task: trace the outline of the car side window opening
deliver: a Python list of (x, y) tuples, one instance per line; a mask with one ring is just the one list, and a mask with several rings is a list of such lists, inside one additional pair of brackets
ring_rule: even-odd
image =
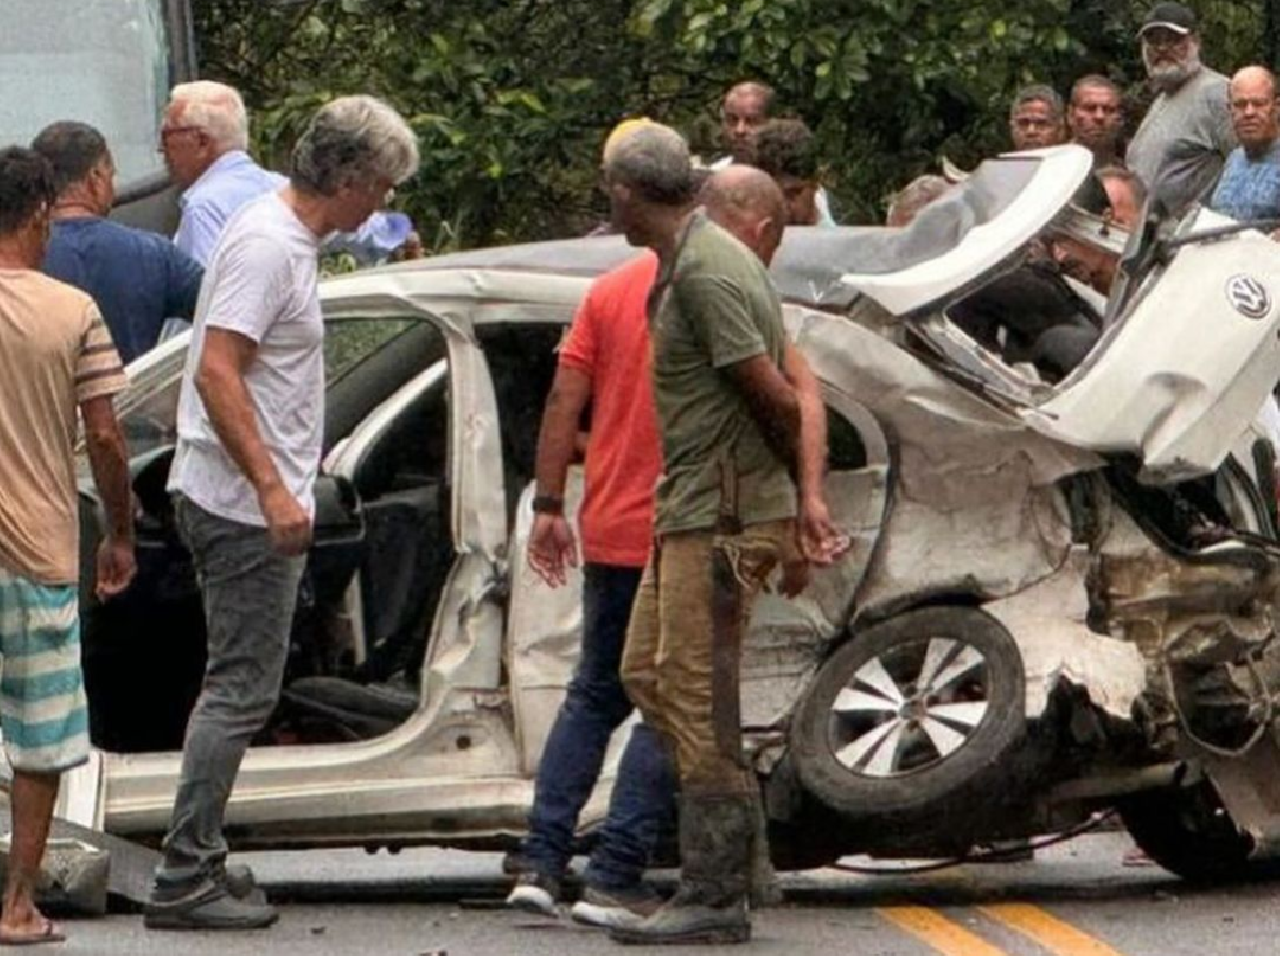
[[(324, 697), (321, 708), (282, 710), (257, 744), (298, 743), (361, 739), (392, 729), (415, 711), (416, 679), (443, 584), (454, 557), (446, 476), (449, 396), (444, 337), (430, 322), (413, 317), (330, 317), (326, 325), (326, 450), (351, 434), (390, 398), (434, 366), (442, 368), (435, 381), (372, 436), (354, 477), (362, 502), (358, 520), (365, 537), (333, 542), (318, 533), (298, 605), (286, 689), (319, 680), (339, 698)], [(139, 577), (124, 599), (85, 608), (84, 655), (93, 740), (112, 752), (150, 752), (180, 749), (187, 717), (199, 690), (204, 664), (204, 623), (192, 567), (173, 527), (156, 509), (139, 517)], [(139, 471), (135, 484), (156, 491), (146, 499), (169, 505), (164, 486), (176, 432), (176, 412), (186, 351), (179, 349), (138, 374), (139, 393), (122, 403), (121, 417), (136, 465), (140, 451), (161, 453)], [(343, 648), (351, 646), (346, 597), (352, 580), (360, 580), (367, 654), (362, 671)], [(139, 695), (136, 675), (152, 672), (163, 661), (164, 685)], [(381, 696), (377, 717), (366, 713), (365, 681)], [(325, 496), (328, 503), (343, 499), (342, 493)], [(399, 680), (400, 691), (382, 682)], [(341, 482), (324, 474), (319, 481)]]
[(424, 324), (413, 318), (394, 317), (369, 319), (357, 318), (332, 318), (326, 325), (324, 346), (326, 387), (330, 387), (347, 376), (378, 352), (412, 328)]
[[(324, 345), (326, 376), (325, 452), (358, 425), (371, 411), (435, 359), (444, 357), (445, 351), (442, 335), (427, 322), (412, 318), (341, 318), (328, 320)], [(177, 436), (177, 412), (187, 351), (183, 349), (166, 356), (161, 365), (146, 372), (150, 386), (132, 385), (126, 403), (117, 408), (121, 425), (133, 457), (174, 444)]]
[(534, 478), (537, 443), (543, 410), (555, 375), (558, 359), (556, 349), (564, 330), (560, 324), (498, 324), (477, 327), (477, 337), (488, 364), (493, 384), (500, 426), (508, 523), (510, 528), (520, 494)]
[(831, 471), (850, 471), (865, 468), (868, 464), (866, 447), (861, 436), (856, 427), (828, 404), (826, 409), (828, 440), (828, 466)]

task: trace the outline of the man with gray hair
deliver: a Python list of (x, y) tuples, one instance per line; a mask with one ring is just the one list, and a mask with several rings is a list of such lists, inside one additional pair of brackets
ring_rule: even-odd
[(1014, 150), (1018, 151), (1043, 148), (1060, 144), (1066, 141), (1065, 109), (1061, 96), (1050, 87), (1042, 84), (1035, 84), (1023, 88), (1016, 95), (1010, 110), (1009, 127)]
[(319, 239), (333, 231), (354, 229), (382, 204), (388, 191), (417, 171), (419, 150), (410, 128), (392, 108), (370, 96), (338, 98), (318, 111), (295, 148), (289, 184), (248, 204), (232, 219), (210, 262), (197, 311), (180, 392), (177, 445), (169, 479), (180, 534), (192, 554), (205, 612), (209, 656), (205, 681), (187, 726), (181, 779), (154, 889), (143, 918), (150, 929), (237, 929), (266, 927), (277, 919), (242, 868), (228, 874), (222, 826), (227, 801), (248, 744), (269, 717), (279, 696), (299, 584), (312, 534), (314, 488), (321, 452), (324, 387), (323, 324), (317, 289)]
[[(611, 937), (623, 943), (740, 943), (750, 938), (747, 902), (753, 860), (764, 836), (758, 829), (758, 784), (742, 753), (738, 696), (741, 645), (751, 601), (768, 573), (780, 565), (802, 566), (796, 547), (797, 494), (788, 470), (797, 466), (802, 407), (782, 368), (787, 344), (780, 301), (765, 268), (784, 230), (785, 201), (767, 176), (756, 171), (773, 195), (775, 212), (755, 224), (756, 254), (701, 212), (688, 210), (693, 174), (687, 144), (674, 130), (653, 123), (630, 134), (606, 159), (603, 175), (615, 223), (632, 245), (649, 247), (659, 255), (659, 274), (650, 302), (653, 391), (663, 450), (664, 474), (657, 488), (654, 544), (636, 595), (621, 670), (628, 695), (674, 752), (681, 789), (680, 832), (682, 879), (676, 897), (641, 923), (613, 928)], [(815, 520), (810, 559), (819, 564), (836, 559), (841, 548), (831, 527)], [(813, 477), (802, 475), (800, 510), (806, 516)]]
[[(286, 177), (263, 168), (248, 155), (249, 137), (248, 113), (237, 89), (215, 81), (195, 81), (173, 87), (160, 130), (160, 147), (172, 179), (183, 192), (180, 199), (181, 217), (173, 242), (202, 265), (207, 265), (227, 223), (244, 204), (286, 185)], [(403, 245), (410, 236), (413, 224), (401, 213), (380, 213), (353, 228), (357, 231), (326, 241), (325, 251), (348, 251), (364, 262), (382, 258)]]
[(1219, 176), (1227, 157), (1238, 144), (1231, 123), (1229, 84), (1225, 76), (1201, 64), (1201, 44), (1196, 15), (1189, 7), (1177, 2), (1156, 3), (1147, 16), (1139, 33), (1144, 64), (1157, 95), (1126, 152), (1126, 165), (1135, 172), (1169, 215), (1180, 216), (1193, 203), (1204, 199)]

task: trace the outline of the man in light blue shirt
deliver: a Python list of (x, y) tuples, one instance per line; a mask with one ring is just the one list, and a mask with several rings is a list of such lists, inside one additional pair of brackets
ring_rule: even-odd
[[(199, 81), (175, 86), (161, 126), (161, 148), (172, 179), (183, 191), (180, 201), (181, 217), (174, 244), (206, 266), (229, 219), (246, 203), (266, 193), (283, 188), (289, 180), (280, 174), (260, 167), (248, 154), (248, 117), (243, 101), (236, 89), (213, 81)], [(383, 212), (374, 214), (358, 231), (331, 236), (325, 243), (325, 252), (349, 252), (361, 263), (375, 262), (404, 245), (413, 228), (409, 218), (401, 213)]]
[(1230, 107), (1233, 126), (1240, 144), (1229, 156), (1210, 203), (1212, 209), (1243, 222), (1257, 221), (1280, 218), (1280, 117), (1277, 107), (1275, 78), (1266, 67), (1249, 66), (1236, 73), (1230, 84)]

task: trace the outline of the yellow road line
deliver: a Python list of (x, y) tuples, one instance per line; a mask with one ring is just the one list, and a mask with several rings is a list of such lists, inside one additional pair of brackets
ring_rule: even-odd
[(890, 922), (914, 936), (946, 956), (1008, 956), (1006, 951), (988, 943), (959, 924), (928, 908), (912, 906), (878, 908), (877, 912)]
[(1118, 951), (1095, 938), (1039, 908), (1028, 904), (1000, 904), (978, 908), (980, 912), (1025, 936), (1058, 956), (1123, 956)]

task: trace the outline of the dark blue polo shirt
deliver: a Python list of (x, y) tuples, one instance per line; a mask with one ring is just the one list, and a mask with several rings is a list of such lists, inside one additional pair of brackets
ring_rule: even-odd
[(195, 260), (178, 249), (168, 238), (97, 217), (55, 220), (44, 264), (45, 273), (84, 291), (96, 301), (122, 359), (126, 364), (156, 345), (164, 320), (172, 317), (192, 319), (204, 270)]

